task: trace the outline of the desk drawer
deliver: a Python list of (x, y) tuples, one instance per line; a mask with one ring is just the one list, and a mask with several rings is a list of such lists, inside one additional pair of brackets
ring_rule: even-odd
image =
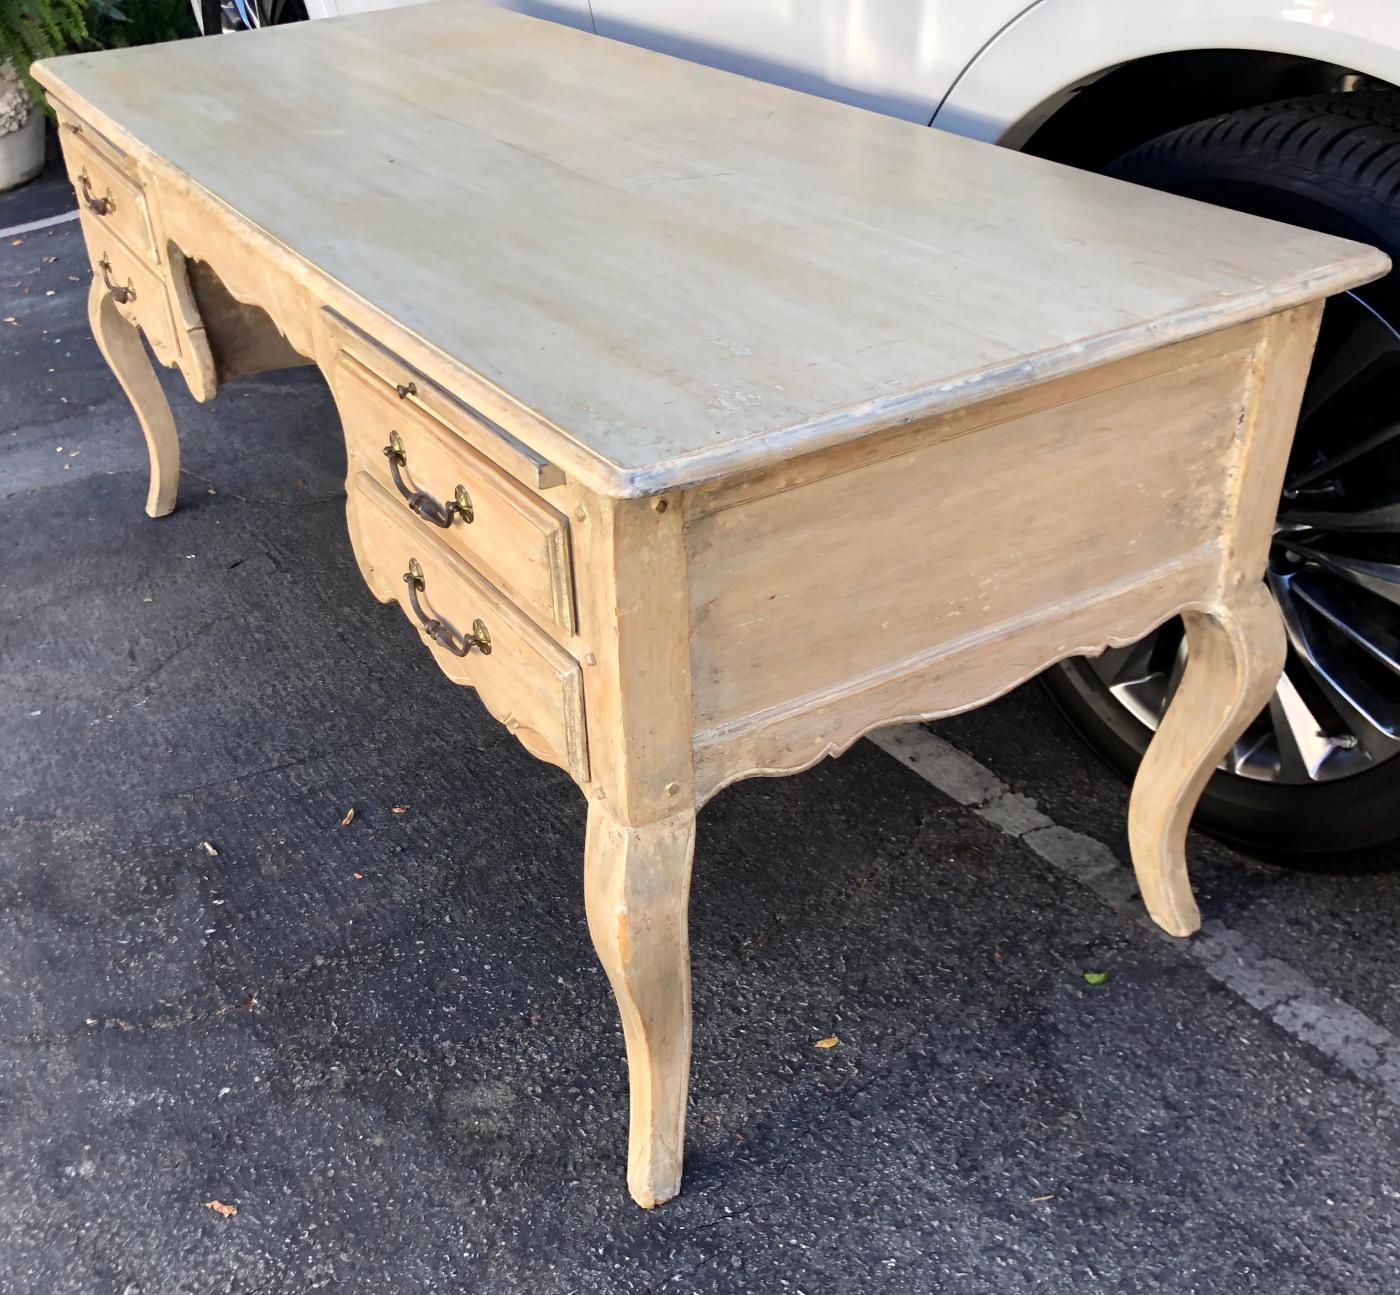
[[(440, 621), (442, 629), (436, 639), (424, 632), (423, 639), (450, 680), (474, 687), (488, 709), (534, 755), (571, 771), (581, 783), (589, 779), (580, 665), (537, 627), (499, 591), (402, 506), (402, 502), (362, 470), (352, 476), (347, 505), (351, 532), (362, 571), (380, 600), (396, 600), (413, 623), (421, 628), (425, 619)], [(477, 631), (489, 642), (489, 652), (467, 643)], [(414, 584), (404, 579), (410, 571), (419, 578)]]
[(327, 307), (320, 314), (334, 356), (352, 359), (364, 374), (409, 407), (419, 409), (451, 428), (456, 439), (467, 443), (528, 488), (539, 492), (564, 484), (563, 472), (489, 417), (448, 392), (383, 345)]
[(78, 196), (79, 207), (85, 219), (106, 230), (108, 239), (115, 237), (144, 262), (157, 265), (159, 259), (146, 199), (140, 185), (92, 142), (86, 128), (73, 129), (71, 122), (63, 134), (65, 165)]
[(359, 467), (380, 481), (404, 511), (416, 513), (416, 521), (484, 571), (526, 608), (570, 634), (575, 628), (567, 520), (418, 406), (403, 400), (353, 358), (343, 353), (336, 362), (335, 384), (349, 447)]
[(173, 339), (173, 325), (164, 280), (94, 217), (83, 214), (82, 223), (95, 276), (103, 281), (121, 313), (144, 332), (156, 356), (164, 363), (173, 363), (176, 352)]

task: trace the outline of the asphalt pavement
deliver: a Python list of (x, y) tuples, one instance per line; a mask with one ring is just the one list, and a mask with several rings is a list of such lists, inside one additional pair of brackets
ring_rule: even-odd
[[(0, 1291), (5, 1295), (366, 1292), (1172, 1293), (1394, 1293), (1400, 1268), (1400, 877), (1289, 874), (1194, 836), (1190, 848), (1208, 933), (1176, 943), (1143, 926), (1129, 894), (1122, 785), (1079, 747), (1034, 685), (972, 714), (851, 751), (798, 777), (735, 785), (701, 815), (692, 910), (696, 1030), (685, 1191), (659, 1211), (641, 1212), (624, 1192), (626, 1098), (620, 1027), (587, 937), (580, 890), (584, 800), (560, 771), (535, 761), (435, 667), (398, 610), (375, 603), (356, 571), (343, 524), (343, 446), (325, 383), (310, 369), (242, 381), (200, 407), (173, 372), (163, 374), (185, 447), (180, 509), (167, 519), (144, 517), (145, 453), (132, 413), (99, 357), (84, 319), (89, 265), (70, 221), (0, 241)], [(70, 201), (56, 178), (0, 201), (0, 229), (54, 214)]]

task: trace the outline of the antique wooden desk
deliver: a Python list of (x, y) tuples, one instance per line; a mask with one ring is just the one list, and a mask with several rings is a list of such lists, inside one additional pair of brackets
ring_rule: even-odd
[(1183, 201), (666, 58), (498, 10), (457, 2), (198, 42), (55, 59), (35, 69), (53, 99), (94, 269), (91, 324), (149, 442), (152, 517), (174, 508), (180, 459), (172, 417), (139, 338), (204, 401), (238, 375), (313, 360), (327, 377), (344, 425), (349, 536), (372, 593), (398, 602), (445, 673), (470, 687), (531, 752), (566, 769), (588, 798), (585, 897), (590, 928), (622, 1013), (632, 1088), (628, 1186), (649, 1207), (679, 1190), (690, 1044), (687, 897), (697, 808), (735, 779), (801, 771), (877, 726), (976, 707), (1060, 658), (1130, 641), (1169, 616), (1186, 614), (1190, 664), (1131, 795), (1129, 844), (1148, 911), (1178, 936), (1198, 926), (1183, 855), (1186, 826), (1203, 781), (1276, 682), (1286, 640), (1260, 578), (1322, 297), (1384, 273), (1386, 258), (1371, 249)]

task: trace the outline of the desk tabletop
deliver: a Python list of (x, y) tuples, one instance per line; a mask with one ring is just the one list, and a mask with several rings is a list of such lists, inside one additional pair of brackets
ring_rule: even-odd
[(451, 363), (467, 366), (538, 417), (542, 452), (597, 490), (636, 496), (711, 480), (1248, 319), (1380, 276), (1389, 264), (1377, 250), (1165, 195), (464, 0), (439, 3), (212, 39), (58, 58), (35, 66), (37, 78), (136, 154), (151, 153)]

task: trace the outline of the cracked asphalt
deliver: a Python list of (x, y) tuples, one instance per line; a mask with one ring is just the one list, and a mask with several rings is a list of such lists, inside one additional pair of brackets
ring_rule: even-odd
[[(1400, 1270), (1400, 1137), (1388, 1098), (1236, 997), (1175, 946), (1140, 928), (869, 742), (797, 778), (739, 784), (701, 816), (692, 915), (696, 1033), (685, 1191), (648, 1214), (624, 1194), (625, 1094), (619, 1025), (587, 938), (581, 898), (582, 799), (562, 773), (535, 761), (435, 668), (396, 608), (379, 606), (362, 586), (343, 530), (342, 444), (325, 385), (312, 369), (243, 381), (201, 407), (164, 373), (186, 452), (181, 508), (160, 522), (144, 518), (145, 455), (135, 421), (87, 334), (87, 261), (74, 223), (0, 242), (0, 1016), (0, 1293), (15, 1295), (302, 1292), (966, 1292), (1393, 1293)], [(1203, 910), (1390, 1031), (1400, 1031), (1400, 876), (1291, 875), (1192, 839)], [(1058, 822), (1124, 851), (1124, 788), (1084, 754), (1034, 687), (936, 728)], [(55, 177), (0, 201), (0, 228), (63, 209), (72, 199)]]

